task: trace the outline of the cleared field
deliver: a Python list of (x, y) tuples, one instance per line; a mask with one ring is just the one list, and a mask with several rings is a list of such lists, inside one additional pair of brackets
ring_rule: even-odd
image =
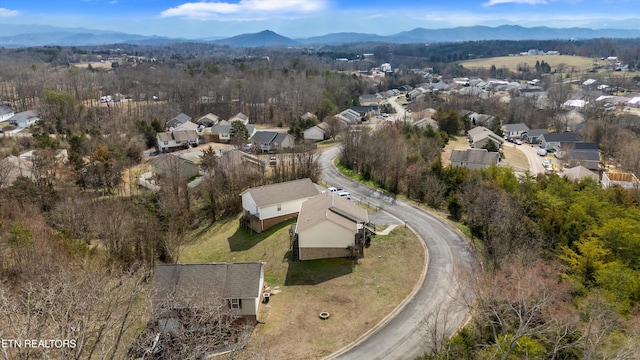
[(519, 64), (527, 64), (530, 68), (534, 68), (536, 61), (545, 62), (551, 66), (552, 71), (557, 69), (559, 64), (564, 64), (567, 71), (572, 67), (576, 67), (575, 71), (585, 71), (592, 68), (595, 59), (587, 57), (563, 55), (533, 55), (529, 56), (513, 56), (497, 57), (481, 59), (476, 59), (459, 62), (464, 68), (479, 68), (490, 69), (493, 64), (497, 69), (505, 67), (512, 71), (517, 71)]
[[(238, 217), (202, 230), (193, 243), (185, 247), (179, 259), (183, 263), (223, 261), (265, 261), (265, 279), (273, 294), (268, 304), (261, 304), (259, 319), (261, 323), (257, 325), (246, 349), (240, 352), (218, 357), (222, 360), (231, 359), (319, 359), (354, 341), (380, 321), (405, 299), (420, 278), (421, 270), (426, 265), (424, 248), (419, 239), (406, 227), (400, 226), (386, 236), (374, 236), (370, 249), (365, 249), (365, 257), (356, 264), (347, 259), (332, 259), (308, 261), (291, 261), (289, 250), (290, 243), (288, 229), (296, 220), (284, 222), (260, 234), (251, 233), (238, 227)], [(327, 320), (321, 320), (317, 314), (325, 310), (332, 316)]]

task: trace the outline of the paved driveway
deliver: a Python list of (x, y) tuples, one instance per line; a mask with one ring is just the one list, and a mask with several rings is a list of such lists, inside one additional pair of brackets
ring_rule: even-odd
[(424, 353), (430, 348), (429, 329), (435, 328), (449, 335), (454, 333), (464, 322), (468, 314), (468, 308), (463, 300), (471, 298), (472, 294), (463, 281), (464, 273), (470, 273), (476, 266), (475, 258), (468, 244), (456, 229), (440, 218), (402, 201), (383, 195), (376, 197), (368, 187), (344, 177), (330, 162), (339, 154), (339, 147), (334, 147), (323, 152), (320, 157), (323, 179), (329, 184), (347, 189), (356, 199), (367, 198), (370, 203), (382, 208), (395, 217), (407, 222), (420, 236), (424, 242), (428, 252), (426, 268), (415, 271), (426, 271), (413, 296), (371, 332), (350, 347), (341, 350), (329, 356), (329, 358), (346, 359), (411, 359)]

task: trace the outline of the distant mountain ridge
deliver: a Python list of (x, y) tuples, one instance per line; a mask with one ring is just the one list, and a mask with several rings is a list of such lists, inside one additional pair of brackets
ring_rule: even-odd
[[(23, 47), (52, 45), (67, 46), (86, 46), (125, 43), (143, 45), (153, 45), (183, 42), (203, 42), (236, 47), (293, 46), (354, 43), (359, 42), (418, 43), (453, 42), (491, 40), (548, 40), (610, 38), (640, 38), (640, 30), (628, 29), (609, 29), (533, 27), (529, 28), (516, 25), (458, 27), (445, 29), (432, 29), (418, 28), (387, 36), (350, 32), (337, 33), (298, 39), (292, 39), (268, 30), (250, 34), (246, 34), (220, 39), (213, 37), (202, 39), (188, 39), (128, 34), (119, 32), (78, 28), (58, 28), (50, 26), (25, 26), (12, 26), (10, 33), (3, 28), (3, 36), (0, 36), (0, 46), (9, 47)], [(20, 34), (20, 28), (24, 29)]]

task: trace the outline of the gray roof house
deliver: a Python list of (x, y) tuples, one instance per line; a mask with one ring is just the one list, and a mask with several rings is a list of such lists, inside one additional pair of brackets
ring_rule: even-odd
[(10, 124), (19, 128), (26, 128), (31, 126), (37, 123), (40, 119), (38, 113), (34, 110), (30, 110), (18, 113), (9, 118), (8, 121)]
[(561, 143), (567, 143), (576, 142), (579, 140), (579, 136), (577, 133), (569, 132), (563, 133), (551, 133), (543, 134), (538, 137), (538, 142), (540, 146), (548, 150), (553, 149), (558, 150)]
[(468, 149), (466, 150), (453, 150), (451, 156), (450, 155), (451, 166), (458, 167), (463, 167), (472, 170), (485, 169), (493, 165), (499, 164), (499, 153), (495, 152), (490, 152), (485, 149)]
[(488, 141), (492, 141), (498, 147), (505, 142), (504, 138), (496, 134), (492, 131), (482, 126), (478, 126), (467, 131), (468, 136), (471, 147), (476, 148), (482, 148), (486, 145)]
[[(228, 124), (224, 124), (221, 121), (218, 125), (211, 128), (211, 133), (216, 141), (220, 142), (224, 142), (223, 143), (231, 141), (231, 135), (230, 131), (233, 125)], [(246, 127), (248, 135), (250, 139), (256, 132), (255, 126), (251, 125), (247, 125)]]
[(166, 122), (165, 126), (168, 128), (176, 128), (185, 123), (190, 121), (193, 118), (183, 113), (181, 113), (172, 119)]
[(508, 136), (507, 137), (520, 139), (525, 132), (529, 131), (529, 129), (527, 125), (523, 123), (518, 123), (516, 124), (508, 124), (502, 125), (502, 129), (504, 136)]
[(548, 134), (548, 131), (545, 129), (531, 129), (522, 134), (522, 140), (523, 140), (531, 144), (538, 144), (539, 140), (539, 137), (544, 134)]
[(197, 146), (199, 142), (198, 133), (194, 130), (177, 130), (170, 132), (161, 132), (156, 135), (157, 139), (158, 149), (162, 152), (169, 152), (187, 148), (191, 146)]
[(196, 120), (196, 124), (205, 126), (206, 127), (211, 127), (215, 125), (219, 122), (219, 118), (216, 114), (209, 113), (205, 115)]
[(240, 194), (242, 199), (242, 204), (244, 211), (244, 215), (241, 220), (241, 224), (259, 233), (280, 222), (297, 216), (300, 210), (302, 203), (308, 199), (319, 194), (319, 192), (317, 188), (309, 178), (251, 188), (246, 190)]
[(246, 115), (240, 112), (229, 119), (227, 120), (231, 123), (234, 121), (240, 121), (245, 125), (247, 125), (249, 122), (249, 117)]
[(343, 198), (332, 192), (325, 192), (302, 203), (295, 229), (296, 238), (293, 249), (297, 248), (299, 260), (312, 260), (316, 259), (358, 256), (363, 255), (365, 235), (365, 225), (368, 221), (368, 214), (366, 209), (358, 206), (350, 200)]
[(153, 314), (156, 319), (178, 317), (180, 309), (193, 309), (220, 310), (229, 315), (250, 320), (256, 321), (264, 283), (264, 262), (246, 262), (242, 263), (177, 264), (166, 264), (158, 265), (155, 269), (148, 297), (150, 301)]
[(351, 124), (355, 123), (359, 121), (361, 117), (359, 113), (356, 111), (351, 109), (347, 109), (334, 116), (338, 119), (347, 124)]
[(568, 142), (566, 143), (561, 143), (559, 150), (556, 154), (557, 157), (565, 160), (570, 166), (581, 165), (590, 170), (598, 170), (599, 168), (601, 151), (600, 153), (598, 144), (594, 142)]
[(289, 134), (270, 131), (256, 131), (250, 139), (255, 149), (259, 149), (260, 151), (269, 153), (282, 151), (286, 149), (293, 149), (295, 145), (295, 140), (293, 136)]

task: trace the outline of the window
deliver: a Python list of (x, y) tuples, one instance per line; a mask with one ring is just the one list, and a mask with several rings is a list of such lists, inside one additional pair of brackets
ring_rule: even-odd
[(241, 299), (228, 299), (228, 305), (229, 309), (240, 309), (242, 308), (242, 304)]
[(168, 145), (168, 141), (164, 141), (164, 145)]
[(176, 140), (176, 144), (181, 144), (181, 141), (178, 140), (177, 142)]
[(281, 204), (277, 204), (277, 211), (281, 211), (282, 207)]

